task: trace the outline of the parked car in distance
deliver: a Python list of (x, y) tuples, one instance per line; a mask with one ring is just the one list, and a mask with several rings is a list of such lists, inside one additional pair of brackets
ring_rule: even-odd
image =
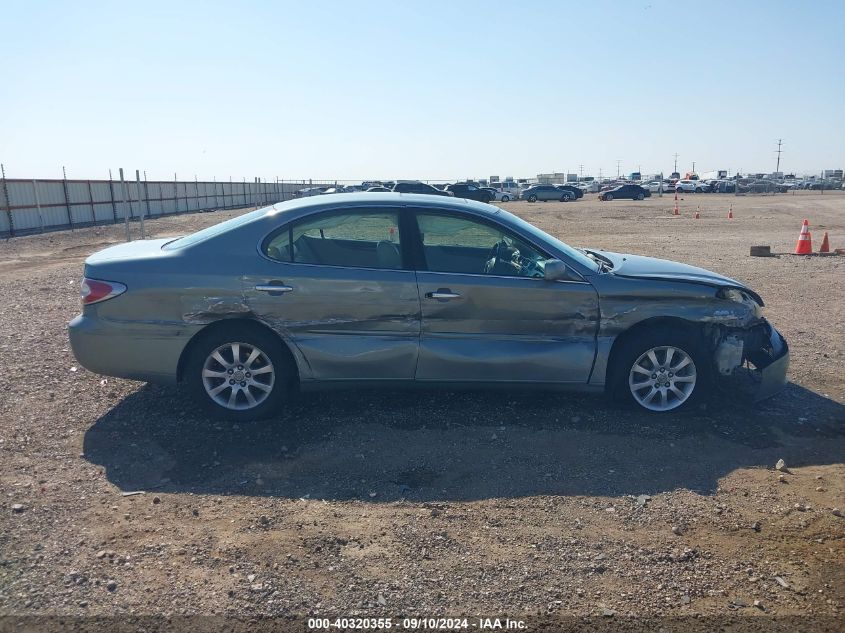
[(355, 193), (293, 200), (253, 211), (183, 237), (132, 241), (97, 252), (86, 259), (81, 294), (83, 311), (67, 327), (72, 351), (81, 365), (94, 373), (159, 383), (184, 383), (201, 408), (213, 415), (241, 422), (270, 416), (298, 389), (324, 389), (344, 385), (391, 387), (432, 384), (512, 386), (529, 385), (596, 391), (617, 395), (646, 410), (663, 413), (691, 406), (704, 398), (717, 377), (729, 377), (747, 362), (755, 368), (758, 398), (769, 397), (785, 385), (789, 356), (786, 342), (761, 314), (762, 298), (743, 283), (700, 268), (661, 259), (572, 247), (493, 205), (444, 196)]
[(675, 191), (681, 193), (704, 193), (710, 189), (702, 182), (698, 180), (682, 180), (675, 182)]
[(583, 197), (584, 191), (580, 188), (574, 185), (570, 184), (559, 184), (555, 186), (561, 190), (570, 192), (574, 195), (574, 199), (579, 199)]
[(534, 185), (522, 190), (520, 194), (520, 198), (529, 202), (546, 201), (554, 200), (555, 201), (563, 201), (567, 202), (576, 199), (574, 194), (567, 190), (562, 190), (554, 185)]
[(372, 186), (367, 189), (367, 192), (391, 192), (391, 189), (381, 186)]
[(426, 183), (418, 181), (400, 181), (393, 186), (392, 191), (398, 193), (411, 193), (444, 196), (451, 196), (451, 194)]
[(308, 187), (295, 191), (293, 195), (297, 198), (308, 197), (322, 194), (328, 187)]
[(735, 181), (729, 180), (718, 180), (711, 185), (711, 192), (716, 193), (735, 193), (736, 189), (736, 185)]
[(497, 196), (496, 199), (505, 202), (519, 199), (520, 193), (522, 188), (515, 181), (506, 181), (504, 182), (493, 182), (488, 188), (495, 191)]
[(510, 200), (512, 196), (508, 192), (496, 189), (492, 187), (482, 187), (483, 190), (490, 192), (493, 197), (493, 200), (498, 201), (502, 201), (506, 202)]
[(629, 184), (624, 184), (616, 187), (610, 190), (601, 192), (598, 196), (600, 200), (609, 201), (616, 199), (623, 199), (642, 200), (651, 195), (650, 191), (639, 185)]
[(639, 185), (651, 193), (658, 193), (662, 190), (665, 194), (666, 190), (667, 192), (665, 184), (660, 181), (652, 181)]
[(446, 185), (445, 190), (456, 198), (463, 198), (488, 203), (495, 199), (495, 194), (488, 190), (471, 184), (461, 183)]

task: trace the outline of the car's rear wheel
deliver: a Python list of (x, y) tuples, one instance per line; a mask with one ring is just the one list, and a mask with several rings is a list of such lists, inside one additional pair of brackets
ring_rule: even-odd
[(501, 199), (502, 202), (506, 202), (510, 201), (510, 197), (507, 195), (503, 195)]
[(533, 194), (528, 197), (528, 201), (532, 203), (537, 202), (537, 198), (538, 199), (536, 195)]
[(695, 193), (702, 193), (703, 191), (703, 189), (699, 187), (694, 190)]
[(613, 198), (612, 194), (605, 194), (604, 196), (604, 200), (607, 201), (612, 201), (613, 199)]
[(571, 199), (569, 195), (567, 194), (563, 194), (560, 199), (561, 202), (569, 202)]
[(661, 413), (683, 409), (704, 397), (709, 388), (710, 376), (707, 356), (698, 337), (680, 330), (668, 328), (659, 330), (655, 329), (624, 342), (623, 346), (615, 356), (613, 371), (615, 392), (648, 411)]
[(192, 395), (204, 410), (216, 417), (237, 421), (250, 421), (267, 417), (277, 410), (290, 392), (291, 372), (281, 341), (272, 334), (259, 328), (231, 326), (212, 330), (210, 334), (203, 336), (193, 345), (186, 365), (185, 378)]

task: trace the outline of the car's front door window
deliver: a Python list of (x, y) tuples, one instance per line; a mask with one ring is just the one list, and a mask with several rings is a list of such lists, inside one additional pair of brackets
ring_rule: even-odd
[(420, 213), (416, 215), (428, 271), (467, 274), (483, 274), (516, 277), (542, 277), (541, 262), (549, 257), (521, 239), (497, 226), (467, 218), (435, 214)]

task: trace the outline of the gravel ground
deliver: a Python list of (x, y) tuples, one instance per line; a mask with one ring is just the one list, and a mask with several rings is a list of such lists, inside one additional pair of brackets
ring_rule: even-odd
[[(792, 251), (803, 217), (810, 218), (815, 244), (828, 229), (834, 247), (845, 247), (845, 194), (756, 196), (686, 195), (679, 218), (671, 216), (672, 196), (637, 202), (511, 203), (501, 205), (570, 243), (671, 258), (709, 268), (747, 282), (766, 299), (768, 316), (792, 345), (791, 384), (781, 395), (757, 407), (725, 390), (706, 406), (685, 415), (648, 416), (592, 396), (523, 392), (346, 392), (303, 395), (274, 421), (239, 427), (213, 422), (197, 414), (181, 389), (100, 377), (78, 367), (69, 350), (65, 325), (79, 310), (78, 290), (84, 256), (122, 238), (122, 226), (112, 226), (12, 239), (0, 243), (0, 387), (6, 395), (0, 403), (0, 615), (319, 615), (330, 616), (534, 615), (608, 618), (678, 616), (841, 616), (845, 598), (845, 285), (845, 257), (748, 257), (749, 245), (770, 244), (777, 254)], [(150, 220), (146, 226), (157, 236), (185, 233), (241, 212), (220, 212)]]

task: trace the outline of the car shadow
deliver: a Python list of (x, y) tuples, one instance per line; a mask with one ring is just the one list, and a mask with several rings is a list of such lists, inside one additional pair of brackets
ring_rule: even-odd
[(617, 405), (597, 396), (521, 391), (340, 391), (301, 395), (273, 420), (243, 425), (218, 422), (198, 413), (182, 388), (145, 385), (100, 417), (84, 436), (84, 457), (105, 468), (109, 481), (124, 491), (142, 490), (217, 495), (263, 495), (279, 497), (384, 502), (405, 498), (415, 501), (443, 501), (543, 495), (599, 495), (652, 494), (684, 487), (705, 494), (715, 493), (719, 478), (738, 468), (773, 465), (781, 457), (791, 466), (838, 463), (845, 454), (845, 406), (792, 383), (779, 396), (757, 405), (725, 393), (688, 413), (654, 415)]

